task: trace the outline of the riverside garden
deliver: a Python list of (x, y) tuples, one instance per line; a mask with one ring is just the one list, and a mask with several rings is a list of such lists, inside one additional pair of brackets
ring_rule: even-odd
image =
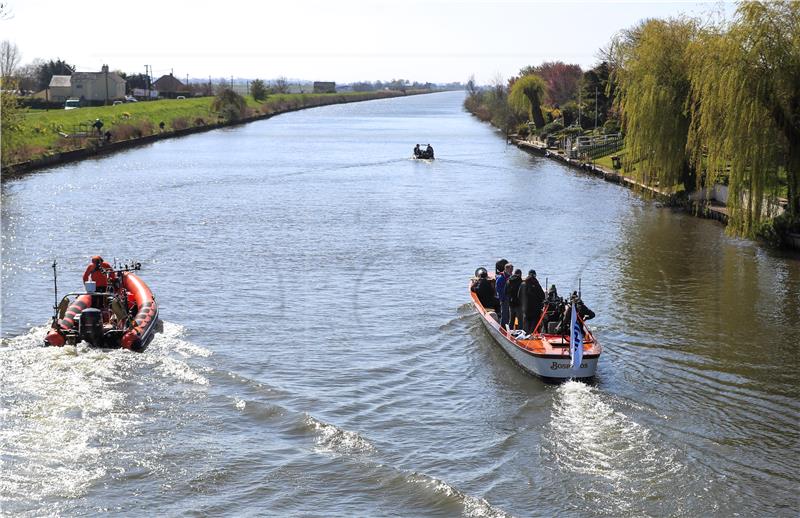
[[(499, 77), (488, 87), (478, 87), (471, 78), (464, 107), (481, 120), (490, 122), (510, 136), (539, 144), (584, 161), (621, 169), (622, 174), (672, 193), (673, 202), (698, 212), (711, 202), (724, 205), (729, 216), (727, 229), (732, 235), (755, 237), (777, 246), (794, 243), (800, 232), (800, 1), (740, 2), (733, 20), (711, 24), (689, 17), (646, 20), (617, 34), (598, 54), (600, 63), (584, 73), (579, 66), (556, 61), (522, 68), (518, 75), (505, 81)], [(724, 186), (725, 200), (715, 199), (716, 186)]]

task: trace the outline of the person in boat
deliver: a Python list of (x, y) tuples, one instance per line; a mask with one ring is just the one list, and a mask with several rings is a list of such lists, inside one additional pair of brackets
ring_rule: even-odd
[(481, 271), (477, 280), (471, 287), (471, 291), (475, 292), (482, 306), (487, 309), (499, 310), (499, 302), (495, 296), (495, 292), (488, 278), (488, 273), (484, 270)]
[(566, 335), (570, 333), (570, 329), (572, 308), (573, 301), (575, 304), (576, 310), (583, 320), (589, 320), (595, 317), (595, 313), (588, 308), (582, 301), (577, 292), (573, 292), (569, 299), (565, 303), (562, 312), (562, 316), (558, 328), (558, 333)]
[(516, 269), (513, 274), (509, 277), (506, 290), (507, 290), (509, 302), (509, 321), (511, 329), (522, 329), (523, 325), (523, 320), (520, 301), (519, 298), (519, 290), (522, 283), (522, 272), (520, 269)]
[(507, 284), (513, 270), (513, 264), (507, 263), (501, 275), (497, 276), (495, 283), (495, 289), (500, 305), (500, 325), (503, 329), (509, 322), (510, 311), (508, 295)]
[(547, 311), (542, 319), (541, 332), (549, 332), (548, 327), (549, 323), (552, 322), (560, 323), (564, 309), (564, 304), (562, 300), (558, 295), (557, 290), (555, 285), (552, 285), (548, 290), (545, 300)]
[(87, 267), (83, 276), (83, 282), (85, 283), (90, 279), (95, 282), (97, 292), (106, 292), (110, 283), (116, 281), (116, 276), (110, 264), (104, 261), (102, 257), (98, 255), (91, 257), (91, 262)]
[(596, 315), (591, 309), (587, 307), (575, 290), (570, 297), (570, 305), (574, 301), (578, 313), (584, 321), (593, 319)]
[(505, 268), (509, 261), (503, 258), (501, 258), (496, 262), (495, 269), (495, 275), (498, 276), (502, 274)]
[(425, 152), (425, 157), (431, 159), (435, 158), (434, 157), (434, 151), (431, 145), (429, 144), (428, 143)]
[(531, 334), (541, 315), (543, 305), (545, 298), (545, 294), (537, 279), (535, 270), (530, 270), (519, 289), (519, 297), (521, 304), (523, 320), (523, 329), (526, 334)]
[(415, 149), (414, 147), (413, 153), (415, 157), (420, 158), (422, 152), (419, 144), (416, 144)]

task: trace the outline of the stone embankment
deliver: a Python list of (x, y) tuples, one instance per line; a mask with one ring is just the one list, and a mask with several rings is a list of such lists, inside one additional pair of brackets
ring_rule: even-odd
[[(663, 203), (672, 204), (675, 198), (674, 194), (660, 189), (656, 186), (648, 185), (626, 176), (616, 171), (592, 162), (585, 162), (575, 159), (569, 158), (563, 150), (550, 148), (540, 141), (532, 141), (511, 137), (510, 141), (520, 148), (564, 163), (573, 167), (589, 172), (610, 182), (619, 184), (638, 191), (647, 193)], [(728, 220), (728, 210), (726, 205), (712, 201), (708, 203), (698, 215), (716, 220), (726, 224)]]

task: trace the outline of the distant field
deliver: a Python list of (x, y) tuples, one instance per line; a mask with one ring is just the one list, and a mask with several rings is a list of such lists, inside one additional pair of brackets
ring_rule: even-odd
[[(15, 134), (8, 149), (4, 151), (2, 159), (3, 165), (25, 162), (63, 151), (94, 146), (98, 135), (91, 126), (97, 118), (103, 122), (102, 132), (111, 131), (113, 141), (133, 139), (161, 132), (160, 123), (164, 123), (164, 133), (196, 126), (213, 126), (222, 122), (211, 108), (213, 97), (200, 98), (176, 99), (129, 103), (114, 106), (92, 107), (73, 109), (29, 110), (25, 112), (21, 130)], [(269, 96), (265, 102), (258, 102), (250, 96), (246, 96), (248, 117), (280, 113), (300, 108), (404, 95), (400, 92), (381, 91), (377, 92), (355, 92), (328, 94), (278, 94)], [(89, 131), (89, 138), (80, 134)]]

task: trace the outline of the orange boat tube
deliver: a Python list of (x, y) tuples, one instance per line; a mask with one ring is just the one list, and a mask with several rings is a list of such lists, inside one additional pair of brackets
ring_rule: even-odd
[(154, 336), (158, 321), (158, 305), (152, 292), (143, 280), (130, 271), (119, 271), (119, 276), (111, 291), (99, 293), (70, 293), (63, 298), (51, 329), (44, 339), (45, 345), (54, 346), (74, 345), (81, 341), (85, 341), (95, 347), (116, 348), (120, 347), (138, 351), (144, 350)]

